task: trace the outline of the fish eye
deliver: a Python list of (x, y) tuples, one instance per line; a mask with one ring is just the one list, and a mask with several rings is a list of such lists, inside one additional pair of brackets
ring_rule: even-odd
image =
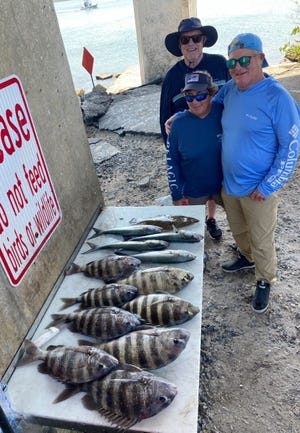
[(166, 396), (160, 396), (159, 399), (160, 402), (163, 403), (167, 402), (168, 400)]

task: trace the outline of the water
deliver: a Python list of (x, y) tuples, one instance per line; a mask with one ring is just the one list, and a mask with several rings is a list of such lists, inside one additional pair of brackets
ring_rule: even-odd
[[(88, 91), (92, 89), (92, 82), (88, 73), (82, 66), (82, 57), (83, 47), (87, 48), (94, 57), (93, 76), (100, 73), (121, 73), (129, 66), (139, 63), (133, 4), (132, 0), (98, 0), (98, 8), (91, 10), (81, 10), (81, 0), (65, 0), (54, 3), (61, 32), (71, 70), (75, 88), (78, 89), (82, 88)], [(297, 25), (295, 0), (263, 0), (252, 0), (246, 4), (238, 0), (216, 0), (206, 3), (203, 9), (203, 0), (198, 0), (198, 15), (201, 19), (203, 25), (212, 25), (217, 28), (219, 36), (217, 43), (206, 51), (212, 53), (221, 53), (226, 55), (227, 46), (235, 35), (242, 32), (250, 32), (257, 33), (263, 41), (266, 57), (270, 65), (275, 65), (283, 61), (283, 55), (279, 50), (290, 38), (290, 31)], [(107, 81), (103, 84), (108, 85)]]

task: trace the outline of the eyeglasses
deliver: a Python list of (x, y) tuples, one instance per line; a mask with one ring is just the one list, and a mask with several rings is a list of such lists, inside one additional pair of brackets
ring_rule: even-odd
[(198, 102), (205, 100), (207, 98), (208, 94), (208, 92), (204, 93), (202, 93), (195, 95), (185, 95), (185, 98), (187, 102), (193, 102), (195, 98)]
[(248, 67), (251, 61), (251, 58), (259, 56), (261, 54), (254, 54), (256, 55), (248, 56), (243, 56), (238, 59), (230, 59), (226, 61), (226, 65), (228, 69), (235, 69), (235, 68), (238, 62), (241, 67)]
[(188, 36), (184, 36), (184, 35), (180, 37), (180, 43), (183, 45), (185, 45), (189, 43), (189, 42), (191, 38), (194, 43), (200, 43), (204, 35), (202, 34), (198, 34), (196, 35)]

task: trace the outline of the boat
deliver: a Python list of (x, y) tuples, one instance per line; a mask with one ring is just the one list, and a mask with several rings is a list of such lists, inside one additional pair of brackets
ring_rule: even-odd
[(87, 0), (85, 0), (82, 5), (81, 8), (82, 10), (93, 9), (97, 8), (98, 7), (98, 3), (96, 2), (91, 1)]

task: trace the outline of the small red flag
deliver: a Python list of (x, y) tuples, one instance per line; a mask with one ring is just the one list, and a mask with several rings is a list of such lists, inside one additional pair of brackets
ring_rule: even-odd
[(88, 50), (84, 47), (83, 50), (82, 65), (87, 71), (91, 76), (92, 74), (93, 66), (94, 62), (94, 58)]

